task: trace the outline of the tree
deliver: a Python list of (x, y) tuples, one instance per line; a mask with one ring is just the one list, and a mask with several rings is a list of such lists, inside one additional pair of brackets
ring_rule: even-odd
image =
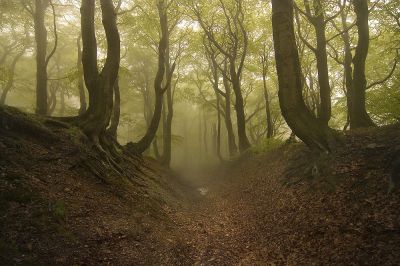
[(48, 0), (35, 0), (34, 23), (35, 32), (36, 48), (36, 60), (37, 66), (36, 83), (37, 81), (36, 88), (37, 97), (36, 100), (36, 113), (41, 115), (45, 115), (48, 113), (47, 106), (47, 76), (46, 61), (47, 39), (47, 31), (45, 25), (45, 11), (48, 5)]
[[(56, 25), (55, 10), (54, 6), (51, 0), (35, 0), (34, 7), (28, 2), (24, 2), (24, 8), (33, 16), (36, 46), (36, 113), (40, 115), (47, 115), (49, 110), (48, 111), (48, 107), (47, 74), (47, 67), (51, 58), (54, 54), (56, 50), (57, 46), (57, 42), (58, 38)], [(55, 37), (54, 46), (50, 53), (47, 56), (47, 31), (45, 23), (45, 18), (46, 10), (49, 5), (51, 6), (53, 13), (54, 39)]]
[(235, 96), (235, 107), (237, 119), (239, 146), (239, 151), (243, 152), (249, 148), (250, 144), (246, 132), (246, 123), (244, 105), (244, 101), (241, 89), (241, 79), (248, 48), (248, 37), (244, 22), (245, 18), (243, 10), (243, 0), (235, 0), (232, 6), (225, 5), (224, 1), (220, 0), (220, 7), (224, 16), (226, 25), (223, 31), (227, 39), (226, 41), (219, 41), (216, 35), (216, 31), (220, 32), (220, 29), (214, 29), (215, 25), (207, 23), (203, 18), (202, 12), (198, 6), (193, 7), (193, 11), (201, 27), (212, 44), (226, 58), (227, 62), (228, 72), (222, 72), (226, 79), (228, 79), (232, 86)]
[(120, 60), (120, 38), (116, 21), (116, 16), (112, 0), (101, 0), (100, 3), (102, 14), (102, 21), (105, 32), (107, 43), (107, 55), (102, 71), (98, 71), (97, 46), (94, 18), (95, 18), (95, 0), (84, 0), (81, 5), (81, 26), (83, 50), (82, 51), (82, 61), (85, 83), (89, 93), (89, 106), (84, 115), (80, 116), (78, 124), (89, 138), (100, 151), (106, 152), (105, 148), (109, 146), (109, 142), (107, 139), (106, 130), (110, 122), (113, 105), (113, 96), (114, 86), (117, 80)]
[(365, 106), (367, 82), (365, 73), (366, 61), (368, 55), (369, 43), (369, 28), (368, 21), (369, 13), (367, 0), (354, 0), (353, 3), (354, 11), (356, 15), (356, 24), (358, 31), (358, 41), (353, 60), (353, 86), (351, 98), (351, 106), (349, 114), (350, 118), (350, 126), (352, 129), (357, 128), (374, 126), (373, 122), (366, 110), (366, 104)]
[[(130, 143), (128, 146), (134, 151), (140, 154), (147, 150), (150, 146), (154, 139), (156, 135), (159, 125), (161, 119), (163, 103), (163, 96), (165, 92), (170, 87), (171, 83), (172, 75), (175, 68), (175, 64), (173, 64), (171, 69), (166, 73), (166, 61), (167, 56), (166, 54), (168, 46), (168, 30), (168, 19), (164, 0), (159, 0), (157, 5), (160, 22), (161, 31), (161, 35), (158, 48), (158, 68), (156, 76), (154, 81), (155, 99), (155, 105), (153, 114), (152, 118), (145, 135), (136, 143)], [(165, 87), (163, 86), (163, 82), (165, 75), (165, 73), (167, 78)]]
[(78, 77), (77, 81), (78, 83), (78, 87), (80, 103), (79, 115), (83, 115), (86, 111), (87, 107), (85, 91), (84, 86), (82, 63), (82, 55), (81, 40), (82, 38), (80, 33), (77, 39), (77, 63)]
[[(232, 123), (231, 112), (231, 87), (228, 78), (227, 79), (228, 73), (227, 64), (225, 60), (223, 60), (223, 67), (218, 66), (221, 64), (217, 61), (218, 54), (217, 52), (210, 42), (204, 36), (203, 43), (204, 49), (208, 62), (211, 73), (211, 77), (209, 78), (212, 84), (214, 92), (219, 95), (217, 98), (223, 97), (225, 102), (224, 107), (224, 113), (225, 123), (227, 131), (229, 155), (234, 156), (237, 152), (237, 146), (235, 141), (235, 137)], [(223, 85), (226, 91), (222, 91), (219, 87), (220, 80), (219, 75), (220, 71), (222, 73)], [(220, 101), (218, 101), (217, 108), (220, 114), (219, 105)]]
[(268, 90), (267, 81), (267, 76), (269, 60), (269, 51), (266, 46), (266, 44), (263, 45), (263, 50), (260, 57), (261, 57), (262, 72), (263, 84), (263, 90), (265, 102), (265, 106), (267, 125), (267, 138), (272, 138), (274, 133), (274, 130), (272, 120), (271, 109), (270, 98)]
[(333, 16), (326, 18), (323, 2), (319, 0), (313, 0), (312, 10), (308, 0), (304, 0), (305, 12), (300, 9), (296, 6), (296, 10), (300, 11), (314, 27), (316, 36), (316, 47), (312, 46), (302, 35), (301, 33), (299, 16), (296, 14), (299, 35), (302, 40), (315, 55), (317, 63), (318, 76), (318, 80), (320, 91), (320, 105), (319, 118), (324, 124), (328, 125), (331, 115), (331, 88), (329, 78), (329, 74), (327, 54), (327, 46), (328, 42), (326, 36), (326, 29), (327, 23), (333, 20), (340, 12), (333, 15)]
[(306, 106), (302, 96), (301, 67), (295, 38), (293, 18), (293, 0), (273, 0), (272, 5), (273, 19), (272, 17), (276, 65), (279, 83), (279, 97), (282, 114), (292, 131), (312, 149), (322, 151), (331, 151), (334, 137), (331, 129), (317, 119), (313, 115)]
[[(22, 44), (16, 46), (15, 49), (21, 49), (14, 56), (11, 61), (10, 65), (7, 67), (6, 72), (6, 81), (2, 89), (2, 91), (0, 99), (0, 105), (4, 105), (8, 94), (11, 90), (14, 84), (15, 76), (15, 70), (18, 62), (27, 50), (30, 41), (29, 40), (29, 36), (28, 31), (26, 26), (26, 24), (24, 28), (25, 32), (25, 35), (23, 40), (21, 40)], [(6, 58), (11, 52), (6, 50), (1, 60), (0, 59), (0, 63), (1, 65)], [(10, 48), (14, 48), (12, 45)], [(23, 47), (18, 47), (21, 46)]]

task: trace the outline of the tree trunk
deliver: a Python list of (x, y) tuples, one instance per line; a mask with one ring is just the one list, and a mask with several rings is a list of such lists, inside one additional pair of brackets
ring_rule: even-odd
[(333, 138), (333, 131), (319, 121), (309, 110), (305, 104), (302, 94), (301, 69), (294, 31), (293, 16), (293, 0), (272, 0), (273, 21), (273, 36), (274, 40), (276, 64), (279, 82), (279, 97), (282, 114), (289, 126), (297, 136), (307, 144), (312, 150), (326, 151), (330, 151)]
[[(327, 43), (325, 33), (325, 24), (323, 16), (318, 16), (316, 19), (315, 29), (316, 31), (317, 42), (316, 57), (318, 73), (318, 81), (320, 89), (320, 111), (319, 118), (323, 124), (328, 125), (329, 121), (331, 117), (331, 88), (329, 82), (329, 77), (327, 57), (327, 51), (326, 47)], [(322, 14), (322, 10), (318, 9), (316, 11)]]
[(113, 110), (110, 127), (109, 127), (108, 131), (111, 136), (115, 139), (117, 139), (117, 132), (119, 124), (120, 118), (120, 103), (121, 105), (120, 91), (119, 82), (118, 77), (117, 79), (114, 86), (114, 101)]
[(268, 66), (267, 57), (265, 53), (265, 49), (264, 48), (264, 53), (262, 57), (262, 64), (263, 70), (262, 68), (263, 82), (263, 89), (265, 102), (266, 106), (265, 107), (267, 122), (267, 137), (268, 139), (273, 137), (274, 133), (274, 132), (271, 113), (270, 102), (267, 84), (267, 76)]
[(160, 25), (162, 30), (158, 48), (158, 68), (154, 82), (155, 98), (155, 102), (153, 115), (149, 126), (147, 129), (146, 133), (139, 142), (135, 143), (128, 143), (134, 150), (136, 152), (140, 154), (147, 150), (150, 146), (153, 141), (156, 149), (156, 157), (158, 153), (157, 142), (155, 138), (159, 125), (161, 118), (163, 107), (163, 96), (166, 89), (163, 84), (165, 73), (167, 73), (167, 79), (166, 86), (169, 86), (171, 80), (171, 76), (170, 72), (166, 72), (166, 55), (168, 43), (168, 21), (164, 1), (160, 0), (158, 3), (158, 9), (160, 20)]
[(40, 115), (47, 115), (48, 111), (47, 102), (47, 77), (46, 62), (47, 40), (47, 31), (45, 25), (45, 11), (48, 5), (48, 0), (35, 0), (34, 24), (36, 47), (36, 113)]
[[(163, 152), (162, 163), (167, 166), (169, 166), (171, 161), (172, 143), (172, 123), (174, 111), (173, 106), (173, 102), (172, 89), (171, 80), (167, 81), (166, 89), (167, 89), (166, 93), (167, 107), (166, 105), (167, 110), (167, 114), (164, 126), (165, 125), (163, 133)], [(170, 59), (169, 40), (169, 33), (167, 30), (167, 43), (165, 63), (166, 65), (166, 73), (172, 74), (171, 69)]]
[(106, 61), (100, 74), (97, 65), (97, 45), (94, 22), (95, 12), (95, 0), (84, 0), (81, 6), (81, 27), (83, 48), (82, 53), (82, 63), (86, 86), (89, 92), (89, 108), (81, 118), (79, 125), (85, 133), (94, 143), (99, 148), (107, 146), (99, 142), (104, 140), (106, 130), (110, 122), (113, 108), (113, 96), (114, 86), (118, 75), (120, 59), (120, 39), (116, 21), (116, 17), (112, 0), (101, 0), (102, 20), (103, 26), (106, 34), (107, 46), (108, 47)]
[(346, 89), (347, 109), (347, 122), (344, 128), (347, 129), (347, 128), (350, 123), (350, 113), (352, 109), (353, 84), (353, 80), (352, 71), (353, 73), (352, 64), (352, 58), (353, 60), (351, 49), (351, 44), (349, 32), (348, 33), (349, 29), (347, 25), (347, 16), (345, 12), (341, 12), (341, 18), (343, 29), (342, 39), (344, 43), (344, 65), (345, 85)]
[(208, 135), (208, 131), (206, 115), (206, 111), (207, 110), (203, 109), (203, 117), (204, 125), (203, 138), (205, 154), (207, 155), (208, 151), (208, 140), (207, 142)]
[(65, 89), (66, 88), (62, 87), (60, 93), (60, 115), (62, 118), (65, 114)]
[(368, 21), (369, 13), (367, 0), (354, 0), (353, 2), (354, 10), (356, 14), (356, 24), (358, 31), (358, 43), (355, 51), (355, 55), (353, 61), (354, 66), (353, 75), (353, 87), (351, 99), (350, 125), (351, 129), (374, 126), (373, 122), (366, 110), (366, 83), (367, 83), (365, 74), (366, 62), (369, 46), (369, 30)]
[(163, 95), (162, 91), (155, 90), (155, 103), (153, 115), (150, 124), (147, 129), (146, 133), (141, 139), (141, 140), (134, 144), (135, 149), (137, 153), (142, 153), (148, 149), (153, 141), (156, 141), (155, 138), (159, 125), (161, 118), (163, 103)]
[(223, 84), (225, 88), (225, 93), (219, 89), (219, 81), (220, 79), (218, 70), (219, 68), (218, 63), (216, 58), (217, 56), (216, 52), (213, 50), (211, 44), (209, 45), (204, 41), (204, 46), (208, 60), (211, 71), (212, 77), (212, 83), (215, 94), (216, 95), (217, 103), (216, 105), (218, 118), (217, 139), (217, 155), (222, 162), (223, 160), (221, 153), (221, 97), (222, 95), (225, 99), (224, 118), (227, 130), (228, 140), (228, 144), (229, 156), (234, 156), (237, 150), (233, 128), (231, 118), (231, 109), (230, 100), (231, 94), (229, 82), (226, 77), (227, 73), (227, 67), (225, 62), (224, 67), (224, 73), (222, 73), (223, 80)]
[(82, 57), (81, 38), (81, 33), (77, 39), (77, 49), (78, 53), (77, 60), (78, 80), (78, 87), (80, 103), (79, 115), (83, 115), (86, 111), (87, 107), (85, 91), (84, 86), (83, 74), (82, 63)]
[(163, 133), (163, 154), (162, 163), (167, 166), (169, 166), (171, 161), (172, 143), (172, 123), (174, 111), (173, 108), (172, 89), (170, 85), (167, 91), (166, 97), (167, 99), (167, 114), (165, 123), (165, 127)]
[(231, 90), (229, 82), (225, 76), (223, 76), (223, 80), (226, 94), (225, 101), (225, 122), (227, 130), (228, 142), (229, 154), (232, 158), (237, 152), (237, 147), (235, 139), (235, 136), (232, 123), (231, 116)]
[(50, 86), (50, 94), (48, 99), (47, 108), (47, 115), (53, 115), (57, 105), (57, 94), (59, 87), (59, 83), (57, 80), (56, 82), (52, 82)]
[(22, 56), (25, 52), (26, 48), (24, 47), (22, 51), (17, 54), (13, 59), (13, 61), (12, 61), (8, 71), (8, 77), (7, 82), (4, 87), (1, 96), (0, 101), (0, 105), (4, 105), (6, 101), (6, 98), (9, 92), (12, 88), (14, 83), (15, 69), (18, 61)]
[(239, 145), (239, 149), (240, 153), (244, 152), (245, 151), (251, 146), (246, 133), (246, 121), (244, 109), (244, 102), (241, 90), (241, 84), (240, 77), (236, 72), (235, 67), (233, 63), (230, 64), (230, 69), (232, 81), (232, 87), (235, 94), (235, 107), (237, 118), (238, 135)]
[(157, 136), (156, 135), (153, 141), (153, 151), (154, 155), (157, 160), (161, 160), (161, 156), (162, 157), (159, 151), (158, 144)]
[[(318, 115), (319, 120), (327, 126), (331, 117), (331, 89), (329, 81), (329, 73), (327, 55), (326, 25), (324, 10), (322, 5), (321, 0), (313, 0), (313, 8), (314, 14), (312, 14), (309, 2), (309, 0), (304, 0), (305, 9), (306, 9), (305, 13), (307, 18), (314, 28), (315, 29), (317, 46), (315, 48), (313, 47), (303, 39), (307, 46), (312, 50), (316, 57), (318, 76), (320, 104), (320, 111)], [(299, 33), (300, 35), (300, 26), (298, 26)]]
[(220, 161), (224, 161), (223, 160), (221, 153), (221, 114), (220, 103), (221, 97), (218, 92), (214, 92), (216, 93), (217, 103), (217, 127), (216, 146), (216, 154)]

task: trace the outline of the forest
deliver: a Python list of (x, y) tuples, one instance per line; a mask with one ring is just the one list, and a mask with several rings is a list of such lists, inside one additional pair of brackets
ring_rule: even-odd
[(400, 0), (35, 0), (0, 0), (0, 265), (400, 265), (400, 197), (398, 190), (400, 179)]

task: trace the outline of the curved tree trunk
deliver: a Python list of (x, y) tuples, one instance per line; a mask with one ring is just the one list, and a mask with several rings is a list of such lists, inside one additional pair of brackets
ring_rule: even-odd
[(24, 53), (25, 53), (26, 47), (24, 47), (22, 51), (17, 54), (13, 59), (13, 61), (12, 61), (8, 71), (8, 77), (7, 82), (4, 87), (1, 96), (0, 101), (0, 105), (4, 105), (6, 100), (6, 98), (9, 92), (12, 88), (14, 83), (15, 70), (17, 63)]
[(368, 19), (369, 15), (368, 4), (368, 0), (354, 0), (353, 2), (354, 10), (356, 14), (356, 24), (358, 31), (358, 43), (355, 51), (355, 55), (353, 61), (354, 66), (353, 75), (353, 87), (351, 99), (352, 101), (350, 115), (350, 126), (352, 129), (357, 128), (374, 126), (373, 122), (366, 110), (366, 85), (367, 83), (365, 74), (366, 62), (369, 46), (369, 32)]
[(134, 146), (135, 152), (139, 153), (140, 154), (147, 150), (155, 139), (156, 134), (158, 129), (161, 118), (163, 102), (163, 95), (161, 92), (156, 90), (155, 93), (155, 105), (153, 115), (149, 126), (144, 136), (137, 143), (133, 144)]
[[(153, 115), (149, 126), (145, 134), (139, 142), (135, 143), (129, 143), (128, 146), (135, 152), (140, 154), (147, 150), (155, 139), (156, 134), (160, 123), (163, 107), (163, 97), (164, 93), (170, 84), (172, 76), (171, 70), (169, 73), (167, 71), (167, 78), (166, 87), (163, 87), (163, 82), (166, 71), (166, 54), (168, 43), (168, 23), (164, 0), (160, 0), (158, 4), (158, 9), (160, 20), (161, 30), (161, 38), (159, 43), (158, 52), (158, 68), (156, 76), (154, 82), (155, 98), (155, 102)], [(173, 65), (172, 70), (173, 72), (174, 67)], [(158, 154), (158, 148), (157, 151)]]
[(333, 131), (328, 127), (320, 122), (309, 110), (306, 106), (302, 94), (301, 70), (298, 52), (295, 37), (293, 21), (293, 0), (272, 0), (273, 21), (273, 33), (275, 50), (276, 64), (279, 82), (279, 97), (282, 114), (287, 123), (294, 133), (312, 149), (323, 151), (330, 151), (332, 147), (333, 135)]

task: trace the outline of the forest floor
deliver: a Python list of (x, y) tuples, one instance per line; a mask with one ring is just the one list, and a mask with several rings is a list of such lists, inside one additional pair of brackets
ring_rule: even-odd
[[(264, 154), (249, 154), (215, 169), (207, 169), (184, 179), (203, 181), (195, 186), (179, 179), (176, 174), (160, 166), (150, 159), (134, 159), (122, 163), (125, 171), (122, 176), (95, 162), (101, 159), (77, 142), (78, 133), (57, 123), (35, 120), (12, 110), (0, 110), (0, 265), (265, 265), (400, 265), (400, 191), (387, 195), (390, 161), (400, 146), (400, 126), (347, 133), (333, 155), (314, 156), (301, 144), (290, 144)], [(311, 168), (316, 162), (319, 167), (319, 175), (312, 177)], [(196, 190), (202, 185), (208, 189), (204, 196)]]

